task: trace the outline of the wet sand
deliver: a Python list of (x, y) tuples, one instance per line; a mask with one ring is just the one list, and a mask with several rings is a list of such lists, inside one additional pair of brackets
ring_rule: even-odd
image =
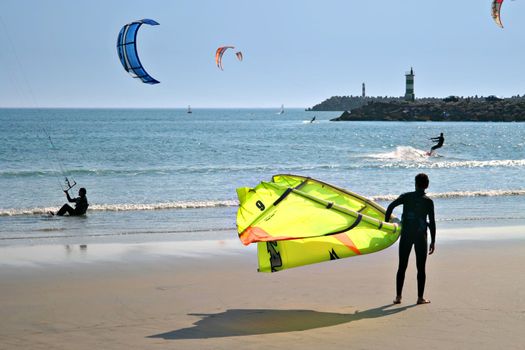
[(184, 242), (116, 245), (9, 247), (0, 250), (0, 349), (268, 349), (328, 349), (341, 348), (364, 349), (523, 349), (522, 333), (525, 328), (525, 229), (519, 239), (475, 239), (459, 231), (464, 240), (438, 241), (436, 252), (427, 262), (427, 297), (433, 302), (428, 305), (416, 305), (415, 258), (411, 256), (402, 305), (392, 305), (397, 257), (397, 245), (379, 253), (288, 270), (272, 274), (256, 273), (256, 251), (235, 241)]

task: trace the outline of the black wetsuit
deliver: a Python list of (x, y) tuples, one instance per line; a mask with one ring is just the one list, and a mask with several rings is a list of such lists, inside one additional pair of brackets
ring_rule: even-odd
[[(417, 190), (413, 192), (404, 193), (388, 206), (385, 216), (385, 221), (389, 221), (393, 209), (399, 205), (403, 204), (402, 224), (402, 228), (399, 246), (399, 265), (396, 278), (397, 295), (401, 297), (404, 282), (405, 274), (408, 263), (411, 250), (413, 244), (416, 255), (417, 276), (418, 284), (418, 297), (423, 298), (425, 284), (426, 278), (425, 267), (427, 255), (427, 225), (430, 229), (432, 241), (434, 243), (436, 229), (434, 217), (434, 208), (433, 201), (425, 195), (424, 190)], [(427, 215), (429, 220), (427, 224)]]
[(75, 208), (73, 208), (67, 204), (64, 204), (61, 208), (57, 213), (58, 217), (63, 215), (67, 212), (71, 216), (78, 216), (83, 215), (85, 214), (87, 210), (89, 205), (86, 196), (82, 197), (73, 198), (70, 198), (69, 194), (65, 193), (67, 194), (67, 198), (69, 202), (74, 202), (75, 204)]
[(435, 141), (439, 142), (435, 145), (431, 147), (430, 153), (432, 153), (434, 150), (442, 147), (444, 143), (444, 137), (442, 136), (438, 136), (440, 137), (432, 138), (430, 139), (433, 141)]

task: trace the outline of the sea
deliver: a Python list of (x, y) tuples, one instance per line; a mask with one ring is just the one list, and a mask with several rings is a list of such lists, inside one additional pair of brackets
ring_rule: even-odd
[[(430, 176), (429, 195), (435, 203), (438, 233), (445, 228), (488, 226), (525, 226), (525, 123), (451, 122), (331, 122), (340, 112), (307, 112), (301, 109), (287, 109), (280, 115), (278, 107), (271, 109), (201, 109), (195, 107), (190, 115), (183, 109), (0, 109), (0, 246), (175, 241), (224, 240), (236, 238), (237, 187), (253, 187), (276, 174), (288, 173), (312, 177), (366, 196), (385, 206), (400, 194), (414, 189), (414, 176), (422, 172)], [(65, 177), (77, 184), (70, 192), (76, 197), (79, 187), (86, 187), (90, 208), (84, 217), (60, 217), (47, 215), (49, 211), (56, 211), (66, 200), (63, 192)], [(430, 138), (444, 133), (445, 145), (430, 157), (424, 155), (433, 144)]]

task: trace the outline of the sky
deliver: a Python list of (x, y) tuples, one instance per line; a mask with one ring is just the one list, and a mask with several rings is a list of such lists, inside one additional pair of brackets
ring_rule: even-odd
[[(490, 16), (491, 0), (318, 0), (163, 0), (100, 0), (82, 1), (60, 0), (1, 0), (0, 5), (0, 62), (3, 74), (0, 80), (0, 107), (169, 108), (191, 106), (195, 108), (277, 108), (282, 104), (288, 107), (310, 107), (334, 95), (361, 95), (361, 83), (365, 82), (369, 96), (400, 96), (404, 94), (405, 72), (414, 67), (416, 97), (432, 97), (484, 95), (510, 96), (525, 93), (525, 48), (523, 44), (525, 1), (505, 1), (502, 10), (503, 30), (497, 27)], [(161, 26), (142, 26), (138, 35), (139, 56), (148, 73), (162, 82), (156, 85), (143, 84), (129, 76), (120, 65), (115, 46), (118, 33), (124, 24), (143, 18), (155, 19)], [(244, 53), (244, 62), (237, 62), (231, 50), (224, 55), (224, 72), (215, 67), (214, 58), (216, 47), (231, 44)]]

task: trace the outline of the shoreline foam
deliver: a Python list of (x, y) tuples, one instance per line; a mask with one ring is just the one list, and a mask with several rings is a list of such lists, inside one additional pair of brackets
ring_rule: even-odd
[[(238, 199), (230, 199), (228, 200), (207, 200), (185, 201), (160, 202), (156, 203), (128, 203), (106, 204), (91, 204), (88, 210), (97, 212), (112, 211), (141, 211), (164, 210), (199, 209), (227, 207), (235, 207), (239, 205)], [(510, 189), (506, 190), (489, 190), (467, 191), (432, 192), (426, 193), (430, 198), (437, 199), (448, 199), (478, 197), (500, 197), (525, 196), (525, 189)], [(57, 207), (36, 207), (32, 208), (0, 208), (0, 217), (8, 216), (43, 215), (52, 211), (56, 211)], [(397, 198), (400, 194), (381, 194), (367, 196), (370, 200), (377, 201), (391, 201)]]

